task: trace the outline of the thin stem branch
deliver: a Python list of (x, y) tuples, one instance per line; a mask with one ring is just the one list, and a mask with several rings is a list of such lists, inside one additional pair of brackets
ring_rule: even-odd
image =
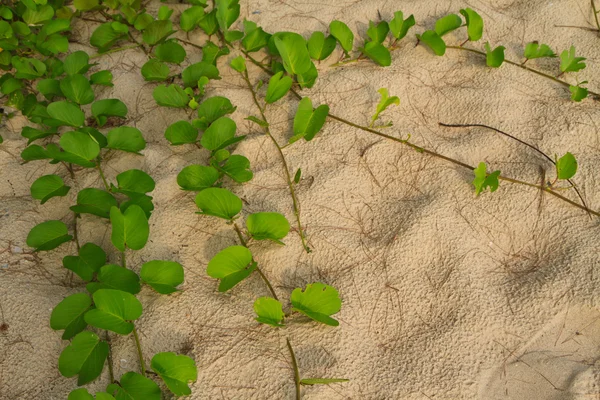
[(138, 334), (136, 329), (134, 325), (133, 332), (133, 333), (137, 349), (140, 366), (141, 373), (144, 377), (146, 374), (146, 368), (144, 359)]
[(111, 384), (115, 382), (114, 375), (113, 367), (112, 348), (112, 344), (110, 336), (109, 331), (105, 331), (105, 339), (109, 346), (108, 345), (109, 350), (107, 359), (108, 367), (110, 382)]
[[(274, 299), (279, 300), (273, 287), (268, 279), (258, 266), (256, 266), (256, 270), (259, 274), (267, 286), (272, 295)], [(235, 222), (233, 225), (235, 232), (236, 232), (241, 243), (244, 247), (248, 248), (247, 242), (244, 238), (242, 233), (239, 227)], [(255, 263), (256, 262), (253, 257), (251, 262)]]
[(110, 191), (110, 188), (106, 179), (103, 171), (101, 167), (101, 159), (99, 158), (98, 157), (96, 167), (98, 170), (101, 177), (106, 190), (106, 191)]
[(300, 381), (300, 375), (296, 357), (293, 349), (290, 342), (289, 338), (286, 338), (286, 341), (288, 349), (290, 353), (294, 375), (295, 389), (296, 396), (296, 400), (300, 400), (301, 398)]
[(133, 44), (131, 45), (125, 46), (109, 50), (104, 52), (91, 55), (89, 58), (92, 59), (98, 58), (104, 56), (104, 55), (118, 52), (139, 47), (139, 44)]
[(263, 108), (258, 100), (256, 92), (249, 78), (247, 70), (246, 70), (241, 74), (252, 94), (253, 100), (258, 109), (263, 120), (268, 124), (262, 128), (274, 144), (279, 154), (285, 172), (287, 184), (292, 198), (295, 217), (297, 222), (298, 230), (304, 250), (309, 254), (312, 250), (308, 247), (305, 235), (302, 227), (300, 215), (300, 205), (294, 187), (294, 183), (285, 157), (281, 147), (271, 133), (269, 128), (267, 119)]
[(593, 12), (596, 25), (598, 29), (599, 35), (600, 33), (600, 22), (598, 16), (598, 11), (596, 8), (595, 4), (595, 0), (591, 0), (591, 5)]
[(121, 254), (121, 264), (123, 268), (126, 268), (126, 256), (125, 251), (122, 251)]
[(600, 32), (600, 30), (597, 28), (581, 26), (567, 25), (554, 25), (554, 27), (558, 27), (569, 28), (580, 29), (595, 32)]
[(79, 214), (75, 212), (74, 212), (73, 231), (73, 239), (75, 242), (78, 253), (80, 249), (80, 244), (78, 236), (77, 221)]

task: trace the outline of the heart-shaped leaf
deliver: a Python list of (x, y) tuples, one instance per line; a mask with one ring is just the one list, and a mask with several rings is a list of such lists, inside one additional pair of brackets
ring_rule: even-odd
[(93, 103), (91, 107), (92, 114), (95, 118), (99, 126), (103, 126), (107, 121), (107, 117), (113, 117), (126, 118), (128, 111), (127, 106), (121, 101), (117, 99), (102, 99), (104, 100), (99, 100)]
[(178, 108), (182, 108), (187, 106), (189, 101), (189, 97), (181, 87), (177, 85), (173, 84), (169, 86), (160, 85), (155, 88), (153, 92), (153, 96), (158, 105), (167, 107)]
[(381, 66), (387, 66), (391, 65), (391, 54), (387, 47), (384, 46), (380, 43), (375, 41), (365, 43), (365, 46), (361, 50), (365, 55), (375, 62)]
[(291, 32), (279, 32), (273, 35), (274, 43), (283, 61), (284, 67), (289, 74), (295, 75), (302, 74), (308, 71), (312, 64), (305, 40), (301, 35)]
[(162, 400), (162, 393), (158, 385), (154, 381), (139, 374), (131, 371), (122, 375), (118, 384), (110, 384), (107, 388), (107, 392), (113, 394), (117, 400)]
[(249, 181), (253, 178), (253, 173), (250, 169), (250, 162), (245, 156), (239, 155), (231, 155), (226, 161), (224, 165), (220, 169), (228, 176), (235, 181), (239, 183), (243, 183)]
[(197, 142), (199, 131), (187, 121), (182, 120), (174, 123), (169, 126), (165, 132), (165, 138), (173, 145), (179, 145), (193, 143)]
[(204, 130), (211, 124), (218, 119), (226, 115), (233, 113), (236, 109), (232, 104), (229, 99), (219, 96), (214, 96), (203, 101), (198, 108), (198, 119), (201, 121), (202, 125), (200, 129)]
[(546, 57), (551, 58), (558, 57), (551, 49), (548, 45), (544, 44), (540, 44), (535, 41), (527, 44), (524, 51), (524, 57), (527, 59), (531, 59), (542, 58)]
[(321, 129), (325, 122), (330, 108), (326, 105), (321, 105), (314, 110), (313, 109), (312, 101), (308, 97), (304, 97), (300, 102), (294, 118), (293, 128), (294, 136), (290, 139), (290, 143), (292, 143), (303, 137), (308, 141), (312, 140)]
[(59, 102), (50, 103), (47, 108), (48, 115), (58, 122), (56, 124), (52, 123), (53, 126), (63, 126), (65, 125), (75, 127), (79, 127), (85, 124), (85, 116), (79, 107), (66, 101), (57, 101)]
[(42, 205), (43, 204), (53, 197), (62, 197), (69, 193), (70, 187), (65, 185), (61, 177), (57, 175), (45, 175), (35, 180), (31, 187), (31, 196), (35, 199), (40, 200)]
[(423, 43), (433, 51), (435, 55), (442, 56), (445, 54), (446, 49), (446, 45), (444, 41), (435, 31), (431, 30), (427, 30), (421, 35), (417, 35), (418, 40)]
[(576, 86), (571, 85), (570, 84), (569, 89), (571, 93), (571, 99), (576, 102), (579, 102), (584, 99), (588, 96), (588, 89), (579, 85), (583, 84), (588, 82), (583, 82)]
[(215, 185), (219, 178), (219, 172), (214, 168), (209, 166), (197, 165), (189, 165), (182, 169), (182, 171), (177, 175), (177, 182), (182, 190), (195, 191), (201, 191)]
[(561, 62), (560, 65), (560, 69), (562, 73), (569, 72), (576, 72), (586, 67), (586, 65), (583, 61), (587, 59), (584, 57), (576, 57), (576, 50), (574, 46), (571, 46), (569, 50), (563, 51), (560, 55)]
[(93, 167), (96, 165), (94, 161), (100, 153), (100, 147), (97, 141), (88, 134), (88, 133), (76, 131), (72, 131), (62, 134), (59, 142), (64, 152), (60, 152), (57, 147), (48, 145), (47, 148), (50, 156), (55, 159), (68, 162), (89, 168)]
[(250, 235), (257, 240), (271, 240), (278, 243), (283, 244), (280, 240), (284, 238), (289, 233), (290, 227), (289, 223), (285, 217), (281, 214), (272, 212), (260, 212), (258, 213), (250, 214), (246, 220), (246, 226)]
[(202, 20), (205, 14), (203, 6), (193, 6), (188, 8), (181, 13), (180, 20), (180, 26), (183, 31), (189, 32), (196, 28), (200, 20)]
[(112, 228), (111, 240), (114, 246), (121, 251), (125, 251), (126, 247), (135, 250), (139, 250), (143, 248), (148, 240), (149, 232), (149, 227), (147, 218), (143, 209), (137, 205), (130, 205), (123, 214), (117, 207), (112, 207), (110, 211), (110, 217)]
[(83, 385), (92, 381), (99, 377), (102, 371), (104, 364), (109, 352), (109, 345), (105, 342), (100, 340), (97, 335), (89, 331), (83, 331), (73, 338), (71, 344), (64, 349), (60, 355), (58, 363), (60, 373), (66, 377), (70, 377), (78, 375), (78, 385)]
[(162, 294), (169, 294), (177, 291), (176, 286), (184, 282), (184, 271), (182, 265), (176, 262), (168, 261), (154, 260), (143, 264), (141, 269), (140, 276), (142, 281), (150, 285), (153, 289)]
[(474, 171), (475, 177), (472, 183), (475, 187), (477, 196), (487, 188), (492, 192), (496, 191), (499, 185), (498, 177), (500, 174), (499, 170), (495, 171), (490, 174), (487, 174), (487, 165), (482, 161)]
[(267, 324), (276, 327), (281, 327), (285, 325), (282, 324), (285, 315), (282, 309), (282, 304), (277, 300), (271, 297), (259, 297), (254, 303), (254, 309), (257, 315), (256, 320), (261, 323)]
[(217, 253), (209, 262), (207, 268), (207, 273), (211, 278), (221, 279), (218, 290), (224, 292), (232, 288), (251, 274), (256, 268), (256, 264), (253, 260), (250, 250), (243, 246), (230, 246)]
[(257, 26), (253, 21), (244, 20), (244, 30), (245, 36), (242, 40), (242, 45), (244, 49), (248, 52), (254, 52), (266, 47), (271, 37), (271, 35), (263, 30), (262, 28)]
[(60, 81), (60, 89), (66, 98), (80, 105), (89, 104), (93, 102), (95, 97), (89, 81), (82, 74), (74, 74), (66, 77)]
[(312, 32), (312, 34), (307, 43), (307, 46), (310, 57), (315, 60), (323, 60), (327, 58), (334, 51), (337, 44), (336, 38), (331, 35), (325, 37), (324, 33), (319, 31)]
[(146, 143), (141, 132), (137, 128), (122, 126), (121, 127), (115, 128), (108, 132), (107, 136), (108, 148), (120, 150), (137, 154), (146, 147)]
[(346, 24), (337, 20), (335, 20), (330, 23), (329, 28), (330, 33), (340, 44), (345, 53), (349, 53), (352, 49), (353, 45), (354, 35)]
[(134, 272), (126, 268), (112, 264), (108, 264), (100, 268), (97, 278), (98, 282), (90, 282), (85, 288), (92, 294), (101, 289), (113, 289), (135, 294), (140, 292), (141, 288), (138, 275)]
[(90, 83), (92, 84), (105, 86), (109, 87), (113, 87), (115, 85), (112, 83), (113, 77), (113, 75), (111, 71), (107, 70), (103, 70), (92, 74), (90, 77)]
[(200, 214), (210, 215), (232, 221), (236, 215), (242, 210), (242, 202), (240, 198), (227, 189), (211, 187), (203, 190), (196, 196), (195, 200), (196, 204), (200, 210)]
[(415, 20), (414, 15), (410, 15), (406, 20), (404, 20), (402, 11), (398, 11), (394, 13), (394, 17), (389, 23), (389, 27), (392, 34), (397, 40), (399, 40), (405, 37), (408, 31), (411, 27), (415, 25)]
[(52, 311), (50, 319), (50, 325), (53, 330), (64, 330), (62, 338), (64, 340), (68, 340), (70, 339), (80, 332), (84, 330), (87, 324), (84, 320), (84, 313), (89, 310), (92, 304), (92, 300), (86, 293), (77, 293), (63, 299)]
[(376, 24), (372, 21), (369, 21), (369, 27), (367, 30), (367, 36), (372, 40), (370, 41), (376, 42), (382, 44), (386, 38), (389, 31), (389, 26), (386, 21), (382, 21)]
[(170, 70), (168, 66), (162, 62), (161, 62), (156, 59), (150, 59), (141, 67), (141, 72), (143, 76), (146, 81), (165, 81), (170, 73)]
[(236, 132), (237, 127), (235, 122), (231, 119), (227, 117), (221, 117), (212, 123), (204, 133), (201, 139), (201, 145), (208, 150), (215, 151), (225, 147), (231, 144)]
[(270, 104), (275, 102), (285, 96), (291, 87), (293, 82), (289, 76), (283, 76), (283, 72), (281, 71), (274, 75), (270, 78), (265, 99), (266, 102)]
[(323, 283), (314, 283), (306, 286), (305, 290), (298, 288), (294, 289), (291, 295), (291, 302), (294, 310), (302, 313), (314, 320), (332, 326), (338, 326), (339, 322), (330, 316), (340, 311), (341, 307), (341, 301), (336, 289)]
[(80, 247), (79, 256), (65, 256), (63, 259), (63, 266), (77, 274), (82, 279), (89, 282), (93, 279), (94, 273), (98, 272), (102, 266), (106, 263), (106, 254), (103, 249), (93, 243), (87, 243)]
[(505, 46), (499, 46), (492, 50), (488, 42), (485, 43), (486, 55), (486, 63), (488, 67), (496, 68), (500, 67), (504, 61), (504, 56)]
[(197, 378), (197, 369), (194, 360), (184, 355), (178, 355), (172, 352), (162, 352), (154, 355), (151, 362), (151, 367), (163, 380), (171, 392), (177, 396), (184, 396), (192, 393), (188, 385), (189, 382), (195, 382)]
[(27, 245), (35, 249), (35, 251), (46, 251), (51, 250), (66, 242), (71, 240), (72, 236), (68, 234), (67, 226), (63, 222), (56, 220), (52, 220), (41, 223), (32, 228), (29, 233), (26, 241)]
[(568, 151), (565, 155), (558, 159), (556, 165), (557, 175), (558, 179), (562, 179), (564, 180), (571, 179), (575, 175), (577, 171), (578, 165), (577, 161), (573, 154)]
[(483, 30), (484, 25), (483, 20), (479, 14), (470, 8), (460, 9), (460, 13), (465, 17), (466, 21), (468, 35), (469, 41), (476, 41), (482, 38)]
[(101, 329), (105, 329), (120, 334), (125, 335), (130, 334), (134, 327), (133, 323), (129, 322), (138, 319), (142, 313), (142, 306), (138, 299), (133, 295), (124, 291), (109, 289), (100, 289), (93, 294), (94, 304), (96, 308), (88, 311), (85, 315), (85, 321), (90, 325)]
[(110, 218), (110, 209), (118, 205), (117, 201), (111, 193), (95, 188), (87, 188), (80, 191), (77, 196), (77, 205), (70, 207), (71, 210), (77, 213), (86, 213), (98, 216), (104, 218)]

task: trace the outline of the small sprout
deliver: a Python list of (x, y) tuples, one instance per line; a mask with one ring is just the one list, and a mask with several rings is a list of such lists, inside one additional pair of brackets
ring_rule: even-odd
[(578, 168), (578, 164), (576, 159), (572, 153), (568, 152), (557, 160), (556, 165), (557, 179), (567, 180), (572, 178), (576, 173)]
[(330, 23), (329, 28), (330, 33), (340, 44), (346, 55), (351, 51), (353, 47), (354, 35), (353, 33), (346, 24), (337, 20), (335, 20)]
[(462, 19), (458, 15), (454, 14), (450, 14), (441, 18), (436, 21), (434, 31), (441, 37), (452, 31), (457, 29), (461, 27), (462, 23)]
[(51, 220), (39, 224), (32, 228), (27, 237), (26, 244), (36, 250), (34, 251), (47, 251), (52, 250), (64, 243), (69, 241), (73, 238), (70, 234), (69, 236), (67, 227), (63, 222), (56, 220)]
[(198, 140), (198, 136), (199, 132), (194, 126), (187, 121), (183, 120), (176, 122), (172, 124), (166, 129), (165, 134), (165, 138), (169, 141), (171, 145), (179, 145), (196, 143)]
[(146, 81), (165, 81), (169, 75), (170, 71), (169, 67), (164, 63), (155, 59), (150, 59), (142, 66), (141, 71), (142, 75)]
[(127, 248), (135, 250), (139, 250), (143, 248), (148, 240), (149, 232), (148, 220), (144, 211), (139, 205), (132, 204), (123, 212), (116, 207), (112, 207), (110, 211), (110, 217), (112, 229), (111, 240), (114, 246), (119, 250), (123, 252)]
[(110, 130), (107, 135), (107, 147), (109, 148), (137, 154), (146, 147), (146, 143), (141, 132), (137, 128), (122, 126)]
[(382, 66), (391, 66), (391, 54), (388, 48), (387, 48), (380, 43), (376, 41), (366, 42), (364, 47), (360, 48), (363, 54), (364, 54), (379, 65)]
[(423, 43), (433, 51), (435, 55), (442, 56), (445, 54), (446, 49), (446, 45), (444, 41), (435, 31), (431, 30), (427, 30), (421, 35), (416, 35), (419, 41)]
[(217, 253), (209, 262), (207, 268), (207, 274), (213, 278), (220, 279), (218, 291), (224, 292), (232, 288), (247, 277), (256, 269), (257, 265), (253, 260), (252, 255), (249, 249), (243, 246), (230, 246)]
[(487, 188), (492, 192), (496, 191), (499, 185), (499, 181), (498, 178), (500, 174), (499, 170), (495, 171), (490, 174), (487, 174), (487, 168), (485, 163), (482, 161), (474, 171), (475, 177), (472, 183), (475, 187), (477, 196)]
[(41, 204), (43, 204), (53, 197), (62, 197), (68, 194), (70, 187), (65, 185), (61, 177), (57, 175), (46, 175), (37, 179), (33, 183), (30, 190), (33, 198), (41, 201)]
[(232, 60), (230, 64), (233, 69), (241, 73), (245, 71), (246, 69), (245, 59), (242, 56), (238, 56)]
[(339, 322), (330, 316), (340, 311), (341, 307), (341, 301), (338, 293), (336, 289), (323, 283), (314, 283), (306, 286), (305, 290), (298, 288), (294, 289), (291, 295), (291, 301), (294, 311), (298, 311), (304, 314), (314, 320), (332, 326), (338, 326)]
[(212, 123), (205, 131), (201, 139), (201, 145), (208, 150), (215, 151), (224, 148), (241, 140), (244, 136), (235, 138), (235, 135), (237, 127), (236, 123), (231, 119), (227, 117), (221, 117)]
[[(384, 111), (390, 106), (395, 104), (396, 105), (400, 105), (400, 99), (396, 96), (389, 97), (388, 89), (382, 88), (377, 91), (382, 95), (380, 101), (377, 106), (376, 111), (373, 115), (371, 119), (370, 127), (373, 127), (380, 114)], [(390, 122), (387, 126), (391, 126)]]
[(60, 355), (58, 362), (58, 367), (61, 374), (66, 377), (78, 376), (77, 385), (83, 385), (93, 381), (100, 376), (109, 352), (109, 345), (105, 342), (100, 340), (97, 335), (89, 331), (83, 331), (75, 336), (70, 345), (65, 348)]
[(497, 68), (501, 66), (504, 61), (505, 57), (504, 52), (506, 47), (502, 46), (499, 46), (492, 50), (488, 42), (485, 43), (486, 55), (486, 63), (488, 67)]
[(80, 127), (84, 125), (85, 121), (85, 116), (79, 107), (66, 101), (51, 102), (47, 107), (47, 113), (52, 119), (50, 126), (65, 126)]
[(179, 108), (183, 108), (187, 106), (189, 101), (189, 96), (179, 85), (173, 84), (169, 86), (164, 85), (160, 85), (155, 88), (153, 92), (153, 97), (158, 105), (166, 107)]
[(158, 60), (169, 63), (176, 64), (180, 64), (184, 61), (187, 54), (184, 48), (178, 43), (174, 40), (170, 40), (156, 46), (155, 50), (155, 54)]
[(415, 25), (415, 20), (414, 15), (411, 14), (405, 21), (403, 18), (403, 14), (400, 10), (394, 13), (394, 17), (389, 23), (389, 27), (392, 34), (397, 41), (405, 37), (411, 27)]
[(162, 400), (162, 392), (158, 385), (151, 379), (145, 377), (137, 373), (130, 371), (121, 376), (118, 384), (114, 383), (108, 385), (107, 390), (108, 393), (113, 395), (118, 399), (133, 399), (156, 400)]
[(105, 329), (123, 335), (128, 335), (134, 329), (134, 325), (131, 321), (138, 319), (142, 313), (142, 306), (139, 300), (133, 295), (124, 291), (109, 289), (100, 289), (93, 294), (94, 308), (86, 312), (84, 319), (90, 325), (100, 329)]
[(247, 157), (240, 155), (231, 155), (219, 169), (236, 182), (238, 183), (242, 183), (250, 181), (253, 177), (253, 173), (250, 169), (250, 162)]
[(50, 327), (54, 330), (64, 330), (62, 338), (64, 340), (68, 340), (72, 338), (77, 334), (81, 332), (86, 328), (87, 324), (84, 320), (84, 314), (89, 310), (92, 305), (92, 300), (86, 293), (76, 293), (65, 298), (53, 309), (50, 319)]
[(279, 32), (273, 35), (274, 43), (282, 59), (285, 70), (292, 75), (300, 75), (306, 73), (311, 68), (312, 62), (307, 47), (306, 42), (302, 36), (296, 33), (288, 32)]
[(191, 191), (201, 191), (210, 187), (214, 186), (219, 179), (219, 172), (214, 167), (201, 165), (189, 165), (182, 169), (182, 170), (177, 177), (177, 182), (182, 190)]
[(468, 39), (470, 41), (478, 41), (482, 37), (484, 25), (483, 20), (479, 14), (469, 7), (465, 9), (461, 9), (460, 12), (465, 18), (467, 27)]
[(196, 110), (198, 108), (199, 104), (193, 96), (188, 103), (188, 107), (192, 109), (192, 110)]
[(544, 44), (540, 44), (536, 41), (527, 44), (524, 51), (524, 56), (527, 60), (539, 58), (553, 58), (557, 56), (551, 49), (548, 45)]
[(271, 297), (259, 297), (254, 303), (254, 310), (257, 315), (256, 320), (261, 323), (270, 325), (276, 327), (280, 327), (284, 326), (283, 321), (285, 316), (282, 309), (282, 304), (277, 300)]
[(154, 355), (151, 362), (151, 367), (163, 380), (170, 391), (177, 396), (185, 396), (191, 394), (191, 390), (188, 385), (189, 382), (195, 382), (197, 379), (197, 369), (194, 360), (187, 356), (183, 355), (178, 355), (172, 352), (162, 352)]
[(141, 266), (140, 277), (143, 282), (151, 286), (156, 292), (163, 294), (170, 294), (179, 290), (176, 287), (184, 282), (184, 270), (181, 264), (171, 261), (154, 260), (145, 263)]
[(584, 87), (580, 86), (580, 85), (588, 83), (586, 82), (588, 81), (584, 81), (575, 86), (571, 85), (570, 84), (569, 89), (571, 93), (571, 99), (576, 102), (579, 102), (584, 99), (588, 96), (588, 89)]
[(312, 102), (309, 97), (304, 97), (299, 103), (294, 119), (293, 126), (294, 137), (290, 138), (289, 143), (293, 143), (303, 137), (307, 141), (311, 141), (322, 128), (325, 123), (330, 108), (326, 105), (321, 105), (313, 110)]
[(139, 276), (132, 270), (113, 264), (109, 264), (102, 267), (99, 271), (97, 277), (97, 282), (91, 282), (86, 285), (86, 289), (93, 294), (101, 289), (113, 289), (129, 293), (134, 295), (140, 292), (141, 288), (139, 281)]
[(348, 382), (349, 380), (350, 379), (336, 378), (303, 378), (305, 379), (301, 379), (300, 384), (303, 385), (329, 384), (334, 383), (339, 383)]
[(94, 91), (92, 90), (90, 82), (87, 78), (80, 74), (74, 74), (74, 75), (66, 77), (60, 81), (60, 90), (67, 99), (79, 105), (84, 105), (92, 103), (95, 98)]
[(197, 213), (218, 217), (231, 221), (240, 213), (242, 207), (242, 202), (240, 198), (227, 189), (221, 188), (208, 188), (203, 190), (196, 196), (195, 201), (196, 204), (201, 211)]
[(369, 21), (369, 27), (366, 32), (371, 41), (376, 42), (381, 44), (386, 38), (388, 34), (390, 29), (388, 24), (386, 21), (382, 21), (376, 24), (372, 21)]
[(79, 250), (79, 256), (65, 256), (63, 259), (63, 266), (67, 269), (72, 271), (85, 281), (92, 281), (94, 274), (98, 272), (101, 267), (105, 265), (107, 256), (102, 248), (93, 243), (85, 243)]
[(560, 58), (561, 59), (560, 68), (561, 73), (570, 72), (576, 72), (586, 67), (586, 65), (583, 61), (587, 59), (583, 57), (576, 57), (575, 54), (576, 50), (574, 46), (571, 46), (569, 50), (566, 50), (561, 53)]
[(246, 220), (246, 226), (251, 237), (256, 240), (270, 240), (283, 245), (281, 241), (289, 232), (290, 226), (286, 218), (281, 214), (273, 212), (260, 212), (249, 215)]
[(283, 72), (279, 72), (270, 78), (267, 90), (265, 99), (266, 103), (270, 104), (275, 102), (283, 97), (287, 94), (291, 87), (293, 83), (291, 77), (287, 76), (283, 76)]
[(314, 31), (306, 44), (309, 52), (310, 57), (315, 60), (323, 60), (327, 58), (335, 49), (337, 42), (334, 36), (330, 35), (325, 37), (324, 33), (319, 31)]

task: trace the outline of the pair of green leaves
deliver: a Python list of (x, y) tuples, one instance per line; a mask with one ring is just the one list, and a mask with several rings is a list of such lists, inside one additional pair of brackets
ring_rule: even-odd
[[(441, 56), (445, 54), (446, 46), (443, 36), (461, 27), (462, 25), (462, 19), (456, 14), (450, 14), (437, 20), (435, 24), (434, 30), (427, 30), (422, 34), (417, 36), (418, 40), (430, 48), (436, 55)], [(483, 21), (480, 15), (470, 8), (466, 8), (459, 11), (465, 17), (467, 28), (468, 40), (475, 41), (481, 39), (483, 32)]]
[[(336, 289), (328, 285), (321, 283), (313, 283), (306, 286), (305, 290), (297, 288), (292, 292), (290, 300), (292, 305), (292, 310), (297, 311), (316, 321), (332, 326), (338, 326), (339, 322), (330, 316), (337, 313), (341, 310), (341, 300)], [(283, 326), (283, 320), (285, 315), (282, 309), (282, 305), (278, 300), (268, 297), (261, 297), (254, 302), (254, 309), (257, 315), (256, 321), (266, 324), (277, 327)]]
[(319, 106), (314, 110), (312, 102), (309, 97), (305, 97), (300, 100), (294, 119), (293, 126), (293, 131), (294, 135), (290, 138), (289, 143), (293, 143), (302, 138), (308, 141), (312, 140), (324, 125), (329, 112), (329, 106), (325, 104)]

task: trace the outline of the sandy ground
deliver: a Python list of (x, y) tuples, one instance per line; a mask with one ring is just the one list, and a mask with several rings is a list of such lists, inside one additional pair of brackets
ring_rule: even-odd
[[(343, 301), (339, 328), (297, 323), (277, 331), (253, 321), (252, 300), (268, 293), (257, 275), (225, 294), (217, 293), (217, 283), (204, 273), (209, 258), (236, 240), (233, 230), (216, 219), (194, 214), (193, 194), (179, 191), (175, 178), (183, 166), (207, 160), (208, 154), (191, 146), (169, 147), (163, 135), (168, 124), (186, 117), (186, 112), (157, 107), (151, 96), (154, 85), (144, 82), (138, 71), (147, 58), (142, 52), (131, 50), (99, 58), (99, 68), (113, 69), (115, 87), (100, 89), (96, 98), (121, 98), (131, 109), (127, 124), (140, 128), (149, 144), (143, 155), (112, 154), (106, 169), (110, 179), (125, 169), (142, 168), (157, 180), (149, 244), (141, 251), (127, 254), (133, 269), (152, 259), (176, 260), (184, 265), (187, 276), (181, 293), (166, 298), (144, 288), (139, 296), (146, 311), (137, 323), (147, 362), (156, 351), (179, 351), (196, 359), (200, 376), (192, 387), (194, 399), (293, 399), (294, 383), (285, 337), (291, 338), (304, 377), (345, 377), (349, 383), (303, 388), (305, 399), (600, 399), (600, 273), (600, 224), (581, 211), (533, 189), (503, 183), (496, 193), (474, 197), (470, 173), (381, 138), (330, 121), (312, 143), (298, 143), (284, 151), (292, 169), (303, 168), (298, 193), (313, 254), (304, 253), (296, 232), (285, 238), (286, 246), (254, 245), (255, 256), (284, 299), (296, 287), (319, 280), (339, 288)], [(356, 33), (364, 35), (367, 21), (381, 15), (388, 20), (397, 9), (416, 16), (417, 24), (385, 70), (368, 62), (331, 70), (324, 61), (317, 86), (307, 92), (316, 104), (328, 103), (334, 113), (366, 126), (378, 100), (377, 88), (385, 87), (403, 101), (382, 116), (395, 124), (385, 132), (399, 136), (412, 135), (412, 141), (474, 165), (483, 160), (508, 176), (539, 183), (541, 166), (552, 177), (552, 165), (530, 150), (488, 130), (439, 128), (438, 122), (487, 124), (505, 130), (553, 155), (572, 151), (581, 165), (575, 180), (592, 209), (600, 209), (600, 110), (596, 101), (572, 103), (565, 88), (509, 65), (489, 70), (479, 58), (452, 50), (437, 58), (417, 43), (413, 33), (432, 28), (435, 19), (466, 6), (476, 9), (485, 19), (484, 42), (506, 46), (508, 59), (519, 60), (525, 43), (538, 39), (561, 51), (573, 44), (589, 60), (587, 69), (566, 79), (590, 79), (590, 89), (599, 91), (600, 39), (590, 31), (554, 27), (558, 24), (587, 26), (592, 19), (588, 0), (400, 1), (242, 1), (242, 14), (270, 31), (293, 30), (307, 36), (314, 30), (325, 30), (331, 19), (345, 20)], [(52, 308), (66, 296), (85, 289), (77, 278), (70, 284), (60, 259), (76, 249), (71, 243), (49, 253), (31, 254), (24, 241), (31, 226), (52, 218), (72, 224), (71, 206), (79, 188), (102, 185), (95, 170), (79, 171), (74, 182), (61, 166), (38, 162), (20, 165), (19, 153), (25, 146), (17, 119), (1, 129), (6, 142), (0, 146), (0, 317), (9, 327), (0, 333), (0, 399), (64, 399), (76, 382), (59, 375), (56, 359), (66, 344), (48, 325)], [(227, 95), (238, 108), (234, 115), (240, 134), (250, 135), (235, 151), (250, 158), (255, 180), (231, 188), (248, 202), (243, 212), (278, 211), (294, 219), (281, 164), (271, 142), (244, 118), (258, 114), (242, 81), (225, 65), (221, 66), (222, 81), (212, 82), (207, 95)], [(73, 188), (67, 199), (56, 198), (41, 206), (29, 196), (29, 186), (37, 177), (56, 172)], [(117, 261), (107, 222), (86, 214), (78, 225), (82, 241), (92, 241), (109, 250), (110, 261)], [(290, 123), (298, 103), (291, 98), (269, 108), (267, 116), (281, 144), (291, 136)], [(113, 337), (116, 376), (138, 368), (133, 338)], [(79, 21), (73, 34), (84, 43), (93, 26)], [(89, 387), (100, 390), (108, 383), (107, 373)], [(530, 62), (556, 74), (556, 63)], [(199, 52), (189, 47), (188, 63), (200, 60)], [(250, 69), (253, 80), (267, 77), (256, 68)], [(465, 40), (462, 33), (448, 38), (453, 45)], [(191, 35), (189, 39), (202, 44), (203, 37)], [(72, 49), (95, 50), (74, 43)]]

